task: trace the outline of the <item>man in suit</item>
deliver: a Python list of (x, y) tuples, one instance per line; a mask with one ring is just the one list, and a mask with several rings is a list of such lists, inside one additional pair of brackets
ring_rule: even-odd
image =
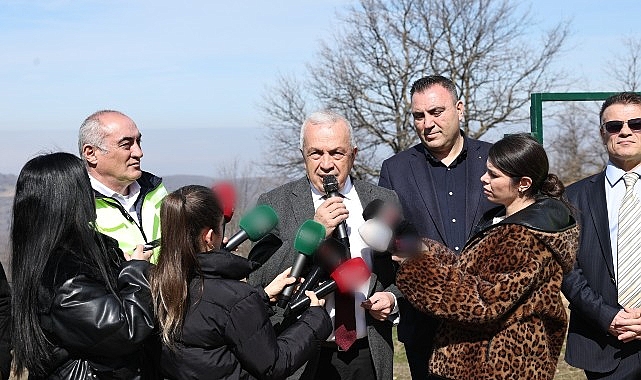
[[(341, 222), (346, 222), (351, 256), (363, 258), (372, 271), (370, 281), (359, 290), (353, 293), (352, 310), (355, 316), (356, 341), (348, 347), (337, 345), (334, 333), (321, 347), (317, 365), (309, 363), (302, 377), (327, 380), (336, 379), (392, 379), (393, 367), (392, 323), (388, 318), (397, 312), (396, 297), (401, 295), (393, 284), (394, 265), (389, 255), (375, 254), (363, 241), (357, 231), (363, 222), (362, 211), (374, 198), (398, 204), (395, 192), (349, 177), (358, 150), (354, 143), (352, 129), (349, 122), (343, 117), (330, 111), (315, 112), (305, 120), (301, 129), (300, 148), (305, 164), (306, 176), (298, 180), (288, 183), (260, 196), (257, 203), (270, 205), (278, 214), (279, 224), (272, 234), (283, 242), (279, 249), (265, 238), (253, 247), (250, 258), (262, 250), (276, 250), (263, 266), (249, 276), (250, 283), (264, 286), (294, 262), (297, 254), (293, 247), (296, 231), (305, 220), (312, 219), (324, 225), (329, 237)], [(334, 174), (339, 184), (340, 197), (326, 197), (323, 185), (323, 177)], [(326, 298), (326, 307), (334, 324), (336, 320), (335, 297), (331, 295)]]
[[(439, 241), (457, 253), (461, 251), (483, 213), (494, 206), (483, 195), (480, 177), (486, 172), (487, 153), (491, 144), (466, 137), (460, 129), (460, 122), (463, 118), (464, 104), (458, 98), (456, 88), (452, 81), (442, 76), (428, 76), (415, 81), (410, 91), (412, 115), (420, 143), (385, 160), (382, 165), (379, 185), (394, 190), (398, 195), (405, 218), (415, 225), (420, 236)], [(412, 378), (416, 380), (428, 378), (428, 363), (438, 321), (418, 311), (402, 298), (399, 305), (401, 309), (398, 331), (399, 340), (404, 343)]]
[[(633, 93), (621, 93), (606, 99), (600, 111), (600, 134), (607, 149), (609, 160), (603, 172), (584, 179), (568, 187), (567, 196), (577, 210), (581, 229), (580, 245), (574, 270), (565, 276), (562, 290), (570, 304), (571, 313), (565, 359), (570, 365), (584, 369), (588, 379), (641, 379), (641, 309), (636, 305), (628, 304), (618, 293), (624, 285), (625, 272), (620, 264), (625, 261), (626, 253), (621, 244), (620, 227), (626, 223), (619, 223), (619, 208), (623, 204), (627, 186), (632, 196), (641, 197), (641, 185), (639, 180), (633, 185), (623, 178), (641, 175), (641, 96)], [(632, 223), (632, 235), (640, 236), (641, 232), (641, 223), (637, 220)], [(641, 266), (630, 269), (634, 277), (639, 277)], [(639, 245), (635, 246), (634, 257), (641, 253)], [(633, 292), (639, 294), (641, 287), (632, 286)]]

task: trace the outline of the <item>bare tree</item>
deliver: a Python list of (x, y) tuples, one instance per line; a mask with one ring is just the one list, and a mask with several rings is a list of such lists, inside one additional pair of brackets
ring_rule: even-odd
[(602, 170), (607, 162), (607, 154), (599, 134), (599, 122), (598, 107), (588, 103), (573, 102), (564, 104), (554, 114), (551, 121), (552, 127), (548, 129), (547, 149), (551, 160), (551, 172), (557, 174), (564, 184), (568, 185)]
[(417, 141), (410, 117), (409, 90), (413, 81), (425, 75), (438, 74), (450, 77), (456, 83), (461, 97), (467, 105), (462, 129), (471, 137), (478, 137), (502, 124), (526, 120), (529, 95), (532, 91), (544, 92), (550, 90), (558, 76), (547, 71), (547, 67), (559, 54), (568, 33), (568, 25), (562, 22), (543, 35), (540, 44), (533, 44), (526, 32), (533, 23), (528, 12), (520, 10), (508, 0), (362, 0), (341, 17), (341, 27), (329, 41), (320, 44), (317, 58), (307, 66), (307, 76), (303, 79), (283, 76), (266, 94), (263, 108), (268, 120), (270, 151), (276, 151), (279, 155), (267, 155), (270, 168), (280, 173), (301, 173), (303, 159), (297, 151), (298, 131), (305, 114), (313, 108), (330, 108), (344, 114), (353, 125), (360, 152), (354, 171), (359, 178), (378, 176), (381, 158), (408, 148)]
[[(551, 121), (551, 126), (546, 133), (552, 137), (546, 140), (547, 146), (552, 163), (552, 168), (566, 184), (571, 183), (598, 172), (603, 169), (607, 161), (607, 154), (599, 135), (599, 107), (602, 102), (593, 107), (586, 103), (574, 103), (565, 104), (555, 111)], [(641, 91), (641, 38), (628, 37), (621, 40), (625, 53), (616, 55), (607, 65), (605, 69), (610, 78), (614, 80), (619, 91)]]
[(637, 91), (641, 90), (641, 38), (629, 37), (623, 39), (624, 52), (616, 55), (614, 59), (607, 63), (606, 72), (614, 79), (621, 91)]

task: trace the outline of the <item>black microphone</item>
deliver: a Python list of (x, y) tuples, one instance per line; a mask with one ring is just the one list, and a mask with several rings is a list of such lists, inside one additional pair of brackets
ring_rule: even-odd
[(349, 254), (346, 247), (338, 240), (332, 237), (328, 237), (320, 243), (313, 256), (314, 260), (314, 266), (305, 277), (305, 280), (291, 298), (290, 303), (295, 302), (305, 296), (304, 292), (315, 288), (323, 281), (327, 279), (329, 273), (331, 273), (343, 262), (349, 258)]
[(375, 199), (366, 205), (366, 206), (363, 210), (362, 215), (365, 221), (377, 217), (377, 216), (385, 203), (380, 199)]
[[(294, 247), (299, 253), (293, 265), (288, 277), (293, 277), (298, 279), (301, 275), (309, 257), (313, 255), (320, 243), (324, 239), (326, 232), (323, 225), (312, 220), (306, 220), (299, 228), (296, 235), (294, 243)], [(294, 291), (296, 283), (285, 286), (279, 297), (278, 306), (284, 309), (289, 302)]]
[[(368, 266), (362, 258), (359, 257), (348, 260), (340, 264), (331, 274), (331, 279), (323, 283), (314, 290), (315, 295), (320, 299), (337, 290), (343, 293), (354, 292), (368, 280), (371, 274)], [(291, 303), (286, 311), (289, 313), (284, 317), (288, 317), (299, 314), (310, 306), (311, 300), (305, 296), (295, 302)]]
[[(327, 175), (323, 177), (323, 187), (327, 197), (341, 197), (341, 194), (339, 192), (339, 183), (334, 175)], [(337, 238), (348, 248), (350, 247), (348, 234), (347, 233), (347, 229), (346, 222), (342, 221), (336, 228)]]
[(304, 296), (304, 292), (308, 290), (312, 290), (318, 286), (322, 280), (327, 278), (327, 274), (324, 269), (319, 266), (313, 266), (312, 268), (305, 277), (305, 279), (290, 299), (290, 303), (295, 302)]

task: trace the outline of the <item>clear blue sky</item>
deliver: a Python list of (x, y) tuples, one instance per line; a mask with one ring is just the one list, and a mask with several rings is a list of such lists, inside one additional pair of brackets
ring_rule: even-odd
[[(234, 160), (257, 161), (265, 154), (263, 118), (259, 108), (266, 87), (272, 85), (279, 73), (304, 74), (305, 64), (312, 61), (319, 40), (329, 39), (336, 22), (335, 14), (354, 2), (335, 0), (152, 1), (94, 0), (3, 0), (0, 4), (0, 133), (3, 141), (0, 153), (0, 173), (17, 173), (26, 160), (39, 152), (60, 149), (75, 152), (76, 132), (82, 120), (96, 109), (110, 108), (120, 110), (134, 118), (143, 134), (143, 168), (161, 175), (190, 174), (217, 176), (217, 169)], [(536, 39), (538, 31), (562, 19), (572, 18), (572, 35), (560, 65), (580, 79), (571, 90), (609, 90), (611, 85), (602, 79), (604, 66), (610, 57), (621, 52), (621, 37), (633, 34), (639, 35), (637, 18), (641, 11), (639, 0), (619, 1), (545, 1), (532, 2), (534, 16), (542, 22), (531, 33)]]

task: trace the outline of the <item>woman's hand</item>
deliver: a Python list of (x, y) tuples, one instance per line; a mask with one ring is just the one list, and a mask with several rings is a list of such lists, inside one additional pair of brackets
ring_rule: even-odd
[(324, 306), (326, 300), (322, 299), (318, 299), (316, 295), (313, 291), (309, 291), (305, 291), (305, 295), (310, 299), (310, 307), (316, 306), (320, 306), (320, 307)]
[(124, 257), (126, 261), (135, 260), (140, 260), (149, 261), (152, 255), (153, 251), (152, 249), (144, 251), (144, 247), (142, 244), (138, 244), (132, 254), (130, 254), (126, 252), (124, 253)]
[(284, 287), (297, 281), (297, 279), (293, 277), (288, 277), (290, 273), (292, 268), (290, 267), (281, 273), (268, 285), (263, 289), (269, 298), (270, 302), (276, 302), (276, 296), (281, 293)]

